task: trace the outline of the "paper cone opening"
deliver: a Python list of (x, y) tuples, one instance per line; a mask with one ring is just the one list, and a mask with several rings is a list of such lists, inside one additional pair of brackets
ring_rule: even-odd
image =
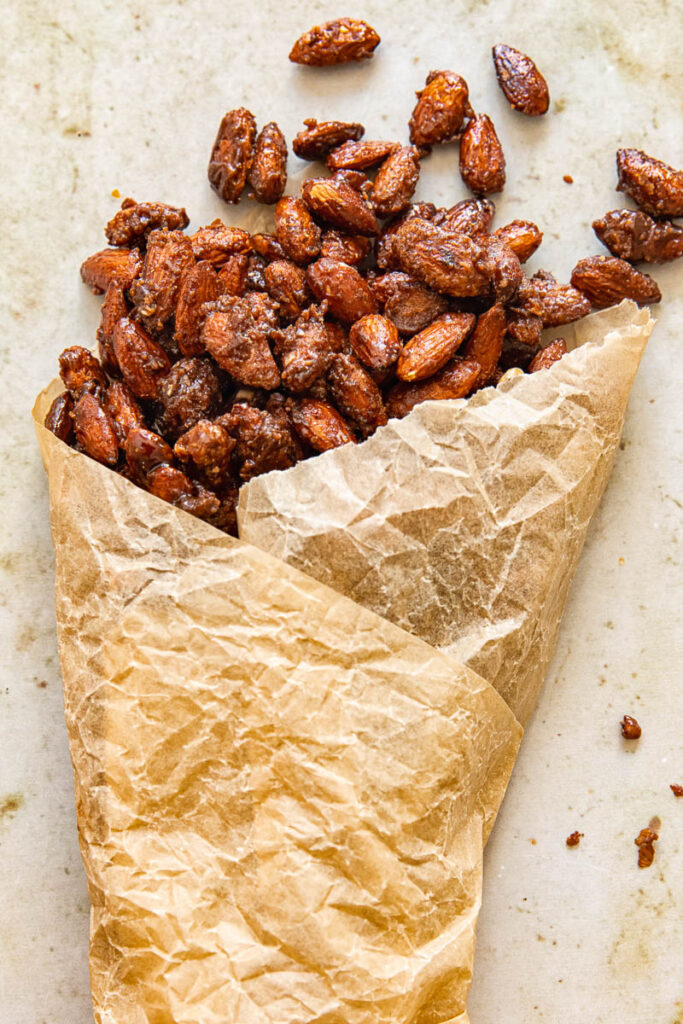
[(653, 324), (649, 311), (625, 302), (562, 330), (571, 352), (549, 370), (515, 378), (503, 388), (488, 388), (465, 400), (423, 403), (404, 419), (391, 421), (363, 444), (336, 449), (285, 471), (256, 478), (242, 488), (238, 512), (240, 536), (468, 664), (496, 687), (520, 721), (525, 722), (536, 702), (554, 648), (565, 601), (590, 522), (605, 487), (618, 444), (632, 382)]

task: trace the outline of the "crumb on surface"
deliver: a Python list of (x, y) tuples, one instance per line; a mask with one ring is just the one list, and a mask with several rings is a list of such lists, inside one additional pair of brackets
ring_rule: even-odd
[(634, 717), (625, 714), (620, 724), (621, 726), (622, 738), (629, 740), (635, 740), (640, 738), (642, 734), (642, 730), (640, 725)]
[(566, 839), (566, 845), (569, 847), (574, 847), (579, 845), (581, 840), (584, 836), (584, 834), (578, 831), (573, 831)]

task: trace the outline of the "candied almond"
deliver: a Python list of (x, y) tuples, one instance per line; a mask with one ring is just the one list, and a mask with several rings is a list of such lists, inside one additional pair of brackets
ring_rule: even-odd
[(183, 355), (195, 355), (204, 350), (200, 338), (200, 330), (205, 316), (204, 303), (217, 299), (222, 290), (220, 278), (208, 261), (201, 261), (183, 271), (180, 280), (175, 317), (175, 326), (174, 337)]
[(374, 278), (370, 282), (371, 291), (383, 306), (384, 314), (396, 327), (401, 334), (413, 335), (424, 329), (448, 309), (448, 300), (408, 274), (398, 271), (392, 271)]
[[(230, 296), (243, 296), (247, 289), (251, 255), (239, 253), (230, 257), (217, 272), (219, 284), (219, 294)], [(197, 349), (201, 351), (201, 344)]]
[(401, 344), (396, 326), (384, 316), (376, 313), (364, 316), (352, 325), (349, 335), (350, 346), (361, 363), (374, 370), (383, 370), (395, 363), (401, 351)]
[(683, 217), (683, 170), (677, 170), (663, 162), (650, 156), (643, 151), (633, 148), (625, 148), (617, 150), (617, 166), (618, 180), (617, 191), (624, 191), (644, 211), (656, 217)]
[(302, 188), (302, 198), (314, 214), (334, 227), (350, 234), (373, 235), (379, 233), (379, 225), (375, 215), (360, 193), (344, 181), (333, 178), (311, 178), (306, 180)]
[(159, 393), (160, 381), (170, 372), (171, 364), (165, 351), (144, 329), (140, 324), (128, 318), (122, 318), (116, 325), (113, 336), (113, 346), (116, 359), (126, 384), (138, 399), (156, 399)]
[(310, 300), (306, 279), (305, 271), (291, 260), (276, 260), (266, 266), (264, 272), (264, 278), (267, 292), (274, 301), (278, 303), (280, 316), (289, 320), (296, 319)]
[(242, 297), (225, 297), (221, 303), (221, 309), (210, 313), (206, 318), (201, 329), (201, 340), (207, 350), (219, 365), (241, 384), (269, 389), (279, 387), (280, 376), (268, 343), (269, 334), (277, 322), (274, 304), (268, 296), (253, 293)]
[(523, 280), (516, 296), (515, 305), (524, 312), (539, 317), (543, 323), (543, 327), (559, 326), (582, 318), (590, 312), (591, 304), (587, 297), (571, 285), (559, 284), (551, 273), (540, 270), (532, 277)]
[(185, 208), (177, 208), (160, 202), (150, 202), (136, 203), (132, 198), (125, 198), (121, 204), (121, 208), (107, 224), (105, 228), (105, 234), (110, 245), (131, 247), (142, 245), (150, 232), (155, 229), (174, 230), (184, 229), (190, 223)]
[(298, 442), (295, 438), (287, 417), (272, 409), (261, 410), (244, 403), (237, 403), (232, 406), (230, 412), (220, 417), (218, 421), (236, 441), (235, 456), (240, 467), (239, 474), (242, 480), (248, 480), (262, 473), (274, 470), (288, 468), (297, 462), (301, 454)]
[(656, 282), (648, 275), (637, 270), (625, 261), (614, 257), (600, 256), (582, 258), (573, 269), (571, 277), (571, 284), (585, 295), (594, 307), (603, 308), (616, 304), (623, 299), (630, 299), (641, 305), (659, 302), (661, 298), (661, 292)]
[(465, 184), (476, 196), (502, 191), (505, 183), (505, 160), (502, 148), (491, 119), (485, 113), (473, 117), (468, 123), (462, 135), (460, 143), (460, 173)]
[(106, 372), (113, 376), (118, 375), (119, 371), (113, 349), (113, 332), (118, 320), (128, 315), (128, 306), (123, 289), (115, 281), (108, 286), (101, 308), (100, 323), (97, 330), (98, 350), (100, 361)]
[(553, 364), (561, 359), (567, 352), (566, 344), (563, 338), (557, 338), (552, 341), (535, 356), (528, 366), (528, 372), (531, 373), (550, 368)]
[(512, 47), (502, 44), (491, 47), (497, 79), (501, 89), (508, 100), (512, 108), (528, 116), (540, 116), (547, 112), (549, 105), (549, 91), (545, 79), (535, 64), (528, 56)]
[(416, 93), (418, 101), (412, 113), (409, 124), (411, 142), (418, 147), (430, 147), (438, 143), (450, 142), (460, 134), (465, 118), (471, 116), (472, 110), (469, 104), (469, 97), (467, 84), (461, 76), (449, 70), (431, 71), (422, 90)]
[(106, 411), (111, 418), (120, 447), (124, 447), (128, 435), (133, 428), (144, 426), (144, 418), (139, 405), (129, 388), (124, 382), (116, 381), (109, 386), (104, 396), (103, 404)]
[[(404, 381), (419, 381), (433, 376), (449, 361), (473, 329), (476, 317), (469, 313), (445, 313), (409, 340), (401, 351), (396, 368), (397, 377)], [(472, 357), (481, 362), (473, 352)]]
[(497, 303), (477, 318), (475, 326), (462, 352), (465, 358), (474, 360), (479, 363), (481, 370), (477, 383), (477, 387), (483, 387), (492, 382), (492, 378), (500, 358), (506, 330), (506, 311), (500, 303)]
[(351, 122), (331, 121), (318, 122), (315, 118), (304, 119), (305, 127), (294, 138), (292, 148), (297, 157), (311, 161), (324, 159), (331, 152), (344, 144), (355, 143), (363, 136), (365, 130), (363, 124)]
[(398, 229), (394, 237), (393, 253), (400, 268), (437, 291), (455, 297), (485, 295), (489, 289), (489, 278), (478, 268), (478, 264), (486, 254), (479, 241), (464, 234), (452, 234), (427, 221), (416, 218), (406, 220)]
[(614, 256), (631, 262), (666, 263), (683, 256), (683, 229), (666, 220), (658, 220), (639, 210), (622, 209), (610, 211), (592, 223), (595, 234)]
[(299, 264), (309, 263), (316, 258), (320, 251), (321, 241), (321, 230), (314, 221), (306, 204), (299, 198), (287, 196), (278, 201), (275, 210), (276, 237), (286, 256)]
[(381, 165), (377, 173), (370, 196), (371, 202), (376, 214), (382, 218), (396, 215), (404, 211), (408, 205), (417, 185), (420, 172), (420, 162), (417, 148), (413, 146), (404, 146), (392, 152)]
[(210, 360), (197, 358), (183, 358), (174, 364), (166, 377), (162, 379), (159, 390), (158, 398), (163, 410), (159, 418), (159, 427), (168, 436), (173, 439), (189, 429), (202, 419), (211, 417), (218, 407), (221, 397), (219, 381)]
[(355, 443), (356, 438), (346, 422), (337, 410), (327, 402), (309, 398), (305, 398), (294, 404), (291, 411), (291, 417), (294, 428), (302, 441), (319, 453), (349, 443)]
[(283, 195), (287, 179), (287, 147), (285, 137), (275, 122), (269, 122), (261, 130), (256, 139), (251, 165), (248, 172), (248, 182), (254, 192), (249, 198), (255, 198), (258, 202), (271, 205), (277, 202)]
[(195, 260), (190, 239), (180, 232), (157, 231), (152, 232), (149, 236), (141, 273), (131, 287), (130, 294), (138, 315), (149, 330), (159, 333), (175, 313), (181, 277), (186, 270), (194, 264)]
[(242, 229), (227, 225), (219, 219), (215, 219), (211, 224), (200, 229), (189, 237), (194, 257), (198, 261), (207, 261), (215, 267), (221, 267), (232, 255), (247, 253), (252, 249), (252, 239), (248, 232)]
[(327, 301), (329, 313), (344, 323), (351, 324), (362, 317), (377, 311), (377, 303), (366, 281), (355, 268), (337, 260), (322, 258), (309, 266), (307, 270), (307, 284), (318, 301)]
[(251, 236), (251, 241), (255, 252), (264, 259), (269, 262), (285, 258), (285, 253), (275, 235), (269, 234), (258, 233)]
[(372, 248), (372, 241), (368, 236), (358, 235), (351, 235), (331, 229), (323, 233), (320, 256), (339, 260), (353, 266), (357, 266), (369, 256)]
[(315, 26), (298, 38), (290, 51), (289, 60), (297, 64), (316, 66), (328, 66), (371, 58), (375, 49), (380, 42), (380, 37), (370, 25), (361, 20), (343, 17)]
[(60, 376), (67, 390), (76, 401), (86, 392), (98, 395), (106, 388), (107, 384), (105, 375), (101, 365), (94, 355), (82, 346), (71, 346), (63, 351), (59, 357)]
[(174, 454), (183, 462), (192, 461), (209, 484), (214, 487), (219, 486), (225, 477), (229, 475), (231, 454), (235, 447), (236, 442), (219, 423), (214, 423), (208, 420), (200, 420), (179, 438), (174, 447)]
[(473, 236), (487, 233), (495, 212), (495, 206), (491, 200), (479, 198), (462, 200), (449, 209), (439, 213), (433, 218), (433, 222), (447, 231), (455, 233), (461, 232)]
[(66, 391), (55, 397), (46, 415), (44, 423), (45, 427), (61, 440), (68, 443), (71, 438), (73, 430), (72, 412), (73, 408), (73, 400), (70, 392)]
[(335, 331), (330, 331), (324, 321), (324, 307), (310, 306), (289, 328), (274, 335), (276, 352), (281, 358), (282, 374), (282, 385), (296, 394), (304, 393), (328, 370), (334, 356), (338, 351), (343, 340)]
[(466, 397), (474, 387), (481, 372), (481, 367), (475, 360), (461, 359), (457, 357), (450, 362), (434, 377), (426, 381), (410, 382), (399, 382), (388, 391), (386, 408), (389, 418), (401, 418), (408, 414), (416, 405), (429, 400), (438, 400), (457, 399)]
[(112, 282), (117, 283), (122, 289), (127, 290), (139, 274), (142, 264), (141, 256), (138, 249), (113, 248), (99, 251), (86, 259), (81, 266), (80, 273), (82, 280), (96, 294), (104, 293)]
[(73, 425), (76, 439), (90, 457), (106, 465), (113, 466), (118, 462), (118, 443), (113, 423), (97, 397), (91, 393), (85, 392), (77, 401), (73, 410)]
[(208, 167), (209, 182), (218, 195), (228, 203), (237, 203), (245, 186), (249, 169), (251, 165), (256, 135), (256, 123), (252, 113), (245, 108), (241, 107), (228, 111), (223, 117), (212, 150)]
[(544, 235), (533, 222), (522, 220), (514, 220), (493, 231), (493, 236), (506, 243), (515, 254), (521, 263), (526, 262), (540, 246)]
[(342, 353), (334, 358), (328, 374), (328, 380), (331, 396), (341, 413), (350, 420), (353, 426), (365, 436), (372, 434), (377, 428), (387, 422), (387, 418), (380, 390), (373, 378), (352, 354)]
[(400, 143), (396, 142), (375, 140), (349, 140), (336, 147), (328, 154), (327, 161), (328, 168), (333, 171), (343, 169), (363, 171), (383, 161), (391, 154), (400, 148)]

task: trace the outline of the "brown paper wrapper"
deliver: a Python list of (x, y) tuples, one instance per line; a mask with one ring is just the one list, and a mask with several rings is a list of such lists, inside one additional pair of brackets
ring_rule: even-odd
[(82, 850), (92, 900), (91, 979), (97, 1024), (465, 1024), (481, 883), (482, 850), (504, 792), (522, 732), (513, 714), (489, 683), (446, 651), (453, 649), (482, 668), (522, 714), (534, 703), (586, 527), (608, 476), (631, 384), (652, 321), (628, 305), (592, 321), (592, 340), (548, 372), (462, 402), (429, 403), (356, 449), (342, 449), (249, 485), (240, 514), (243, 531), (272, 553), (223, 535), (65, 446), (40, 425), (60, 382), (42, 392), (33, 413), (49, 481), (60, 654)]
[(634, 376), (653, 324), (649, 311), (626, 302), (561, 330), (571, 352), (549, 371), (519, 377), (500, 388), (487, 388), (468, 400), (423, 403), (404, 419), (391, 421), (361, 446), (346, 446), (300, 464), (285, 473), (260, 476), (242, 488), (238, 512), (239, 535), (469, 665), (496, 688), (523, 724), (536, 703), (554, 649), (566, 598), (590, 522), (609, 477)]
[(82, 849), (92, 903), (91, 980), (96, 1020), (101, 1024), (267, 1024), (465, 1021), (481, 886), (481, 854), (512, 769), (522, 729), (493, 688), (466, 668), (380, 617), (248, 544), (234, 540), (141, 490), (60, 442), (40, 425), (57, 384), (36, 402), (36, 428), (49, 479), (60, 653)]

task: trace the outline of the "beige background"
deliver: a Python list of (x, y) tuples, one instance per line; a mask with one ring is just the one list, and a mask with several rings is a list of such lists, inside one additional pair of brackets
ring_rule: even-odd
[[(0, 1024), (86, 1024), (92, 1019), (87, 985), (87, 895), (76, 842), (73, 798), (56, 656), (46, 489), (29, 415), (34, 394), (54, 375), (57, 354), (66, 344), (93, 342), (99, 303), (78, 283), (78, 263), (104, 242), (100, 228), (118, 205), (110, 191), (185, 204), (195, 226), (218, 215), (268, 224), (269, 212), (226, 211), (205, 183), (205, 164), (218, 120), (226, 108), (245, 103), (261, 122), (276, 118), (290, 140), (304, 116), (340, 116), (365, 122), (368, 137), (404, 136), (413, 94), (430, 68), (453, 67), (468, 79), (474, 106), (492, 114), (507, 153), (509, 186), (498, 201), (497, 224), (518, 215), (535, 219), (547, 234), (534, 263), (567, 276), (578, 256), (602, 250), (589, 229), (592, 218), (621, 204), (614, 188), (613, 153), (618, 145), (637, 145), (682, 166), (683, 16), (678, 3), (629, 1), (602, 3), (438, 2), (357, 3), (343, 10), (331, 3), (63, 2), (17, 0), (4, 14), (2, 192), (2, 475), (3, 514), (0, 541), (3, 671), (0, 712)], [(683, 264), (654, 270), (665, 297), (633, 394), (620, 456), (577, 574), (546, 690), (530, 727), (489, 849), (471, 1012), (473, 1024), (680, 1022), (683, 1018), (680, 952), (683, 945), (683, 800), (675, 801), (667, 785), (683, 781), (677, 613), (681, 593), (677, 533), (680, 516), (681, 324), (683, 320)], [(342, 13), (365, 14), (384, 38), (373, 64), (321, 73), (295, 68), (285, 59), (293, 38), (309, 24)], [(495, 84), (488, 49), (499, 40), (527, 49), (547, 74), (553, 99), (552, 116), (534, 122), (510, 113)], [(425, 164), (420, 196), (449, 204), (464, 196), (454, 150), (444, 147)], [(654, 868), (638, 872), (632, 838), (657, 813), (663, 822)], [(620, 740), (617, 722), (626, 710), (643, 724), (643, 738), (634, 751)], [(567, 850), (563, 838), (576, 827), (586, 834), (579, 849)], [(304, 166), (291, 158), (293, 175)]]

